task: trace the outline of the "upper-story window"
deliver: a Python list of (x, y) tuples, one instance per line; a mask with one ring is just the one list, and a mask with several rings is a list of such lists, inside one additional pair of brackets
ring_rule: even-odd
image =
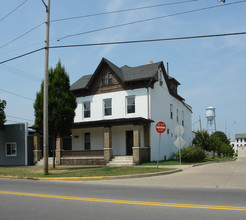
[(104, 99), (104, 116), (107, 116), (112, 115), (112, 99)]
[(106, 74), (105, 72), (102, 76), (102, 85), (112, 84), (112, 73), (108, 72)]
[(179, 110), (177, 108), (177, 114), (176, 118), (177, 120), (177, 124), (179, 121)]
[(127, 97), (127, 114), (134, 113), (135, 113), (135, 96), (129, 96), (131, 97)]
[(170, 118), (173, 119), (173, 106), (174, 105), (170, 104)]
[(6, 143), (6, 156), (17, 156), (17, 145), (14, 141), (13, 143)]
[(184, 111), (182, 111), (182, 126), (184, 126)]
[(84, 102), (83, 104), (84, 118), (90, 118), (91, 116), (91, 103), (89, 102)]

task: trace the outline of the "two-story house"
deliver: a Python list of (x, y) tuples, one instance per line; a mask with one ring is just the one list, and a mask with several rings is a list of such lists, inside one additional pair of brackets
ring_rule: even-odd
[(106, 59), (103, 58), (93, 74), (84, 76), (71, 85), (71, 89), (77, 98), (77, 104), (76, 114), (72, 131), (72, 151), (101, 152), (104, 158), (104, 162), (107, 163), (115, 156), (123, 156), (127, 155), (132, 156), (132, 160), (136, 164), (146, 161), (152, 161), (157, 159), (159, 141), (155, 126), (158, 121), (164, 121), (167, 126), (167, 130), (162, 136), (161, 140), (160, 159), (168, 158), (174, 153), (178, 151), (173, 142), (176, 140), (175, 129), (177, 125), (183, 125), (185, 131), (183, 137), (186, 142), (187, 147), (191, 142), (192, 134), (191, 117), (192, 111), (190, 106), (185, 103), (183, 98), (178, 93), (177, 87), (181, 84), (177, 80), (169, 76), (166, 72), (163, 62), (151, 63), (135, 67), (124, 66), (120, 68)]

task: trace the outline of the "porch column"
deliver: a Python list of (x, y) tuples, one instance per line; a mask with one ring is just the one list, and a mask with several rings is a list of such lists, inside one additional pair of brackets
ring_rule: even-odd
[(111, 127), (105, 127), (104, 130), (104, 160), (107, 164), (112, 158), (112, 131)]
[(42, 155), (41, 156), (40, 143), (40, 133), (36, 132), (37, 133), (34, 133), (33, 137), (34, 151), (33, 149), (34, 157), (34, 163), (36, 163), (40, 160)]
[(57, 165), (61, 165), (61, 161), (63, 146), (63, 138), (58, 137), (56, 140), (56, 163)]
[(133, 162), (138, 165), (140, 162), (140, 158), (141, 160), (140, 155), (140, 126), (136, 125), (134, 126), (133, 135)]
[(144, 149), (142, 151), (141, 162), (149, 162), (150, 160), (150, 127), (149, 125), (145, 125), (144, 128)]

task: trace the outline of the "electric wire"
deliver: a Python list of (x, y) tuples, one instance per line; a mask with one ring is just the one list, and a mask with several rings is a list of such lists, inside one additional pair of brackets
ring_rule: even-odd
[(220, 34), (202, 35), (192, 36), (180, 37), (166, 38), (152, 39), (140, 40), (124, 41), (112, 42), (94, 43), (86, 44), (68, 45), (52, 46), (48, 47), (52, 49), (60, 48), (79, 47), (98, 46), (111, 45), (124, 44), (143, 43), (152, 42), (165, 41), (184, 40), (192, 39), (207, 38), (221, 37), (230, 36), (242, 35), (246, 35), (246, 32), (237, 32), (235, 33), (226, 33)]
[(118, 10), (105, 12), (98, 13), (85, 15), (71, 17), (58, 19), (51, 20), (50, 22), (54, 22), (65, 21), (69, 20), (80, 19), (90, 17), (105, 15), (109, 14), (120, 13), (124, 12), (140, 10), (153, 8), (167, 6), (179, 4), (188, 3), (196, 1), (200, 1), (198, 0), (187, 0), (185, 1), (175, 2), (159, 4), (157, 5), (152, 5), (140, 7), (127, 9)]
[(4, 70), (2, 71), (6, 71), (8, 72), (22, 77), (38, 82), (39, 82), (43, 79), (41, 77), (35, 76), (31, 74), (25, 72), (21, 70), (8, 66), (3, 64), (3, 65), (0, 66), (0, 69)]
[(45, 47), (43, 47), (38, 49), (25, 53), (20, 55), (9, 59), (1, 62), (0, 63), (1, 64), (8, 62), (13, 60), (18, 59), (25, 56), (38, 52), (45, 49)]
[(0, 22), (6, 18), (14, 12), (28, 1), (29, 0), (26, 0), (23, 2), (10, 12), (5, 16), (4, 17), (0, 19)]
[[(150, 42), (169, 41), (194, 39), (205, 38), (224, 37), (229, 36), (246, 35), (246, 32), (235, 32), (233, 33), (214, 34), (208, 35), (204, 35), (190, 36), (182, 37), (164, 38), (154, 39), (138, 40), (126, 41), (122, 41), (95, 43), (84, 44), (68, 45), (52, 46), (48, 47), (51, 49), (64, 48), (81, 47), (98, 46), (114, 45), (121, 44), (122, 44), (145, 43)], [(7, 60), (1, 61), (0, 64), (3, 64), (11, 61), (37, 52), (46, 48), (43, 48), (45, 47), (38, 49), (9, 59)]]
[(156, 20), (164, 18), (170, 17), (187, 14), (196, 12), (201, 11), (217, 8), (242, 3), (246, 3), (246, 0), (242, 0), (240, 1), (234, 2), (221, 5), (210, 6), (208, 7), (196, 9), (191, 10), (187, 11), (180, 12), (172, 14), (155, 17), (141, 20), (131, 22), (115, 25), (102, 28), (92, 30), (84, 32), (82, 32), (74, 34), (67, 35), (57, 39), (58, 42), (66, 38), (68, 38), (83, 35), (100, 31), (116, 28), (126, 26), (135, 24), (140, 23)]
[(33, 122), (35, 120), (27, 119), (20, 117), (15, 116), (5, 115), (10, 118), (19, 119), (27, 121), (29, 121)]
[(35, 101), (35, 100), (21, 95), (11, 92), (1, 89), (0, 90), (1, 91), (2, 91), (9, 94), (17, 96), (21, 98), (23, 98), (31, 101)]
[(7, 43), (3, 44), (5, 45), (0, 46), (0, 50), (1, 49), (6, 46), (12, 43), (21, 38), (29, 33), (33, 31), (42, 25), (46, 23), (44, 22), (40, 23), (40, 24), (36, 26), (24, 33), (12, 40)]

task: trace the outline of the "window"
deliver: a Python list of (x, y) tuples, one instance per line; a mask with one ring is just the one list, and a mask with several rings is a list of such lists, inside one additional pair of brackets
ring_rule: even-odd
[(179, 110), (177, 109), (176, 113), (177, 111), (177, 124), (179, 121)]
[(106, 75), (104, 73), (102, 76), (102, 85), (105, 85), (106, 83)]
[(112, 115), (112, 100), (110, 99), (105, 99), (104, 102), (104, 116), (107, 116)]
[(108, 73), (108, 84), (112, 84), (112, 73)]
[(16, 143), (6, 143), (6, 156), (17, 156), (17, 147)]
[(84, 113), (84, 118), (90, 118), (91, 117), (90, 106), (90, 102), (85, 102), (83, 103)]
[(91, 149), (90, 138), (90, 133), (84, 133), (84, 149), (86, 150), (90, 150)]
[(134, 113), (135, 113), (135, 96), (130, 96), (132, 97), (127, 97), (127, 114)]
[(112, 73), (108, 72), (109, 73), (104, 73), (102, 76), (102, 85), (112, 84)]
[(174, 105), (170, 104), (170, 118), (173, 119), (173, 106)]
[(184, 126), (184, 111), (182, 111), (182, 126)]

